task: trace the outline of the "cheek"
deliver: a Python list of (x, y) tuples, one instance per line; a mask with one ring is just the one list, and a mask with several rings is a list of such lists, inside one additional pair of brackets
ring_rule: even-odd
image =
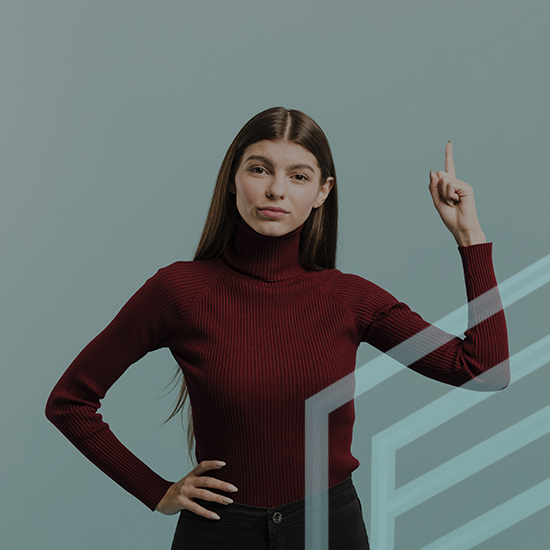
[(258, 193), (256, 188), (255, 190), (254, 187), (246, 184), (246, 182), (242, 182), (238, 190), (238, 195), (242, 203), (247, 203), (254, 202), (257, 198)]

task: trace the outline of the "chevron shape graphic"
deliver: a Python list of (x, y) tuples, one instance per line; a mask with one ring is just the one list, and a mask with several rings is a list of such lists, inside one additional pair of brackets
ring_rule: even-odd
[[(483, 375), (459, 387), (372, 437), (372, 475), (371, 550), (394, 550), (394, 521), (397, 516), (542, 436), (550, 431), (550, 407), (543, 409), (403, 486), (395, 490), (395, 453), (401, 447), (494, 394), (483, 390)], [(306, 467), (305, 476), (306, 502), (305, 549), (310, 550), (328, 550), (328, 414), (342, 405), (374, 388), (407, 366), (383, 354), (310, 398), (305, 402), (305, 451)], [(421, 550), (443, 550), (468, 549), (550, 504), (549, 480), (546, 480), (426, 546)], [(498, 288), (503, 309), (550, 282), (550, 253), (471, 302), (470, 306), (473, 311), (480, 310), (483, 314), (476, 316), (478, 323), (497, 312), (486, 308)], [(512, 381), (518, 380), (550, 361), (550, 334), (510, 358)], [(433, 324), (448, 333), (457, 334), (468, 321), (467, 303)], [(392, 354), (423, 334), (419, 333), (391, 350)], [(419, 359), (409, 355), (409, 364)], [(462, 391), (465, 389), (480, 389), (483, 391)], [(490, 370), (502, 368), (502, 363)], [(425, 353), (431, 353), (437, 346)]]

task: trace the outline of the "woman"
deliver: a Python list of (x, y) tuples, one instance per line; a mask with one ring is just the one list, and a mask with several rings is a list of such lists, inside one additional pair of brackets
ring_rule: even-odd
[[(167, 515), (180, 513), (172, 549), (249, 548), (304, 548), (304, 401), (354, 371), (357, 346), (364, 341), (387, 353), (402, 342), (396, 358), (420, 374), (458, 387), (468, 382), (471, 388), (487, 392), (505, 388), (509, 382), (507, 329), (497, 290), (491, 300), (469, 305), (471, 324), (463, 340), (438, 330), (380, 287), (360, 277), (335, 270), (337, 226), (336, 174), (328, 141), (319, 126), (303, 112), (277, 107), (261, 112), (246, 123), (229, 148), (222, 163), (202, 236), (193, 261), (179, 261), (160, 269), (129, 300), (113, 320), (74, 360), (53, 390), (46, 407), (46, 415), (95, 465), (150, 508)], [(149, 352), (168, 346), (185, 377), (180, 398), (189, 392), (198, 467), (177, 482), (164, 480), (122, 445), (97, 413), (100, 399), (129, 366)], [(463, 264), (468, 302), (497, 286), (491, 259), (492, 243), (487, 243), (478, 221), (471, 186), (456, 178), (450, 141), (445, 150), (445, 171), (431, 172), (429, 188), (436, 209), (456, 240)], [(331, 548), (368, 549), (368, 539), (351, 474), (360, 464), (350, 453), (354, 415), (352, 400), (329, 415), (329, 535)]]

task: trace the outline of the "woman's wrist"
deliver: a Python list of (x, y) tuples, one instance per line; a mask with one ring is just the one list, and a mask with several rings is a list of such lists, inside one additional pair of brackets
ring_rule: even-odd
[(454, 235), (455, 240), (459, 246), (470, 246), (475, 244), (479, 244), (486, 243), (486, 238), (484, 234), (480, 229), (475, 231), (466, 231), (458, 233)]

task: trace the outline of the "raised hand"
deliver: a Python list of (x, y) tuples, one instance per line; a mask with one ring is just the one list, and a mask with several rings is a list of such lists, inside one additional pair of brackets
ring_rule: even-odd
[(467, 183), (457, 179), (453, 157), (452, 143), (448, 141), (445, 151), (445, 170), (434, 172), (430, 169), (430, 178), (429, 189), (435, 206), (443, 222), (452, 234), (459, 246), (466, 246), (486, 242), (485, 238), (478, 220), (472, 187)]
[(219, 469), (226, 464), (220, 461), (202, 461), (199, 465), (183, 478), (169, 488), (164, 496), (158, 504), (155, 510), (167, 515), (172, 515), (177, 513), (183, 509), (187, 509), (195, 513), (208, 519), (221, 519), (218, 515), (204, 508), (192, 500), (195, 498), (217, 502), (223, 504), (230, 504), (234, 501), (227, 497), (211, 492), (206, 489), (211, 488), (217, 489), (228, 492), (233, 492), (238, 491), (236, 487), (232, 485), (215, 478), (204, 476), (203, 474), (208, 471), (214, 469)]

